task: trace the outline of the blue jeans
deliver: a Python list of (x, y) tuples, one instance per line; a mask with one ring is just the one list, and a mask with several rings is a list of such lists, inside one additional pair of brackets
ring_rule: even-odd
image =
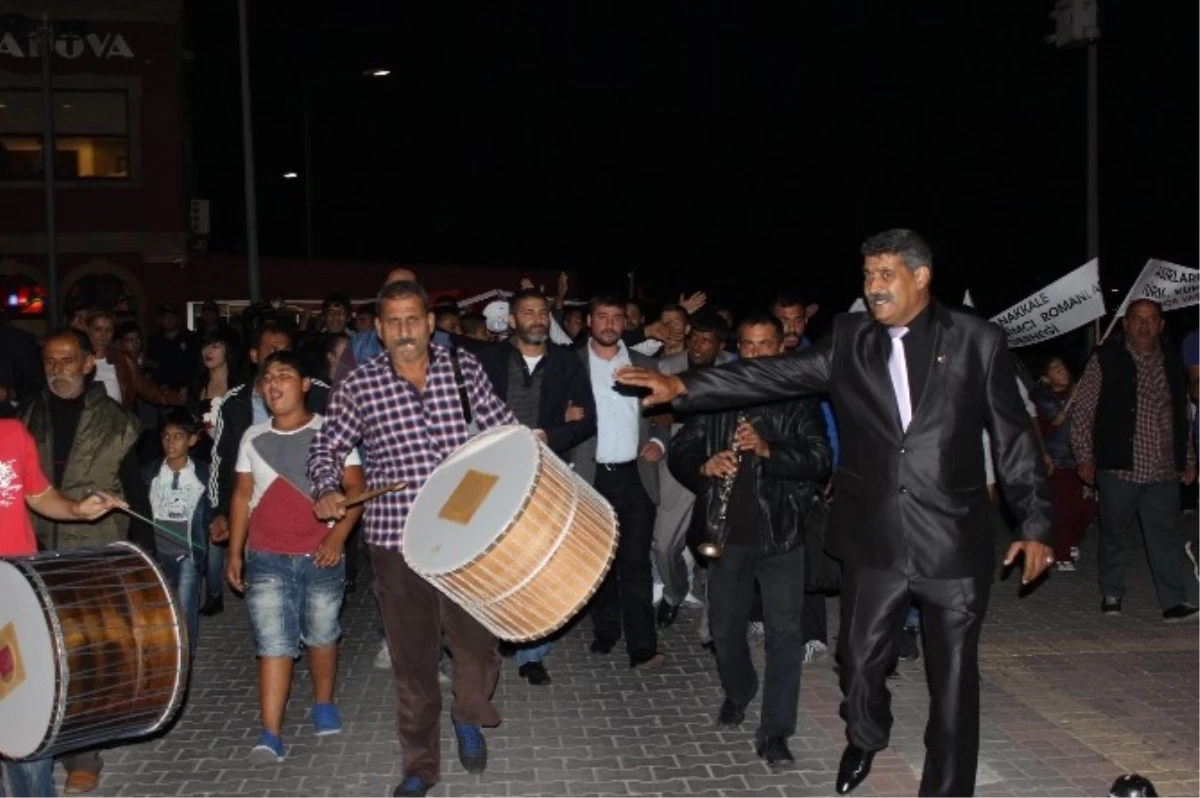
[(548, 655), (553, 645), (550, 640), (545, 640), (540, 642), (528, 644), (515, 650), (515, 657), (518, 667), (529, 663), (540, 662)]
[(160, 554), (155, 556), (171, 587), (175, 592), (180, 605), (180, 610), (184, 617), (188, 635), (190, 657), (194, 659), (196, 642), (198, 638), (199, 612), (202, 600), (201, 591), (201, 581), (203, 574), (190, 556), (182, 555), (175, 557)]
[(248, 550), (245, 563), (245, 593), (258, 655), (264, 657), (297, 657), (301, 643), (310, 648), (320, 648), (335, 644), (341, 635), (339, 616), (344, 595), (345, 561), (332, 568), (317, 568), (313, 556), (277, 554)]
[(914, 603), (908, 607), (903, 626), (904, 630), (918, 631), (920, 628), (920, 610)]
[(46, 796), (57, 796), (53, 779), (53, 756), (19, 761), (0, 759), (0, 796), (11, 796), (15, 798)]

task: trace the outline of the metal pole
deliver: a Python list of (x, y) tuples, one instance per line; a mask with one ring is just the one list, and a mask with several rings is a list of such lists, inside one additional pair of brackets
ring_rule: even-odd
[(54, 44), (53, 29), (47, 16), (43, 14), (40, 32), (43, 102), (43, 175), (45, 186), (46, 241), (48, 283), (48, 312), (51, 329), (58, 326), (61, 319), (58, 294), (58, 272), (55, 174), (54, 96), (51, 59)]
[(1098, 256), (1099, 252), (1098, 170), (1098, 42), (1092, 41), (1086, 45), (1087, 51), (1087, 256), (1089, 260)]
[(313, 183), (312, 160), (311, 131), (311, 83), (306, 81), (303, 90), (304, 162), (304, 169), (306, 253), (307, 258), (311, 259), (314, 255), (313, 208)]
[(255, 179), (250, 84), (250, 69), (248, 51), (248, 38), (246, 0), (238, 0), (239, 51), (241, 72), (241, 96), (243, 120), (243, 142), (245, 197), (246, 203), (246, 226), (250, 300), (256, 303), (260, 298), (260, 274), (259, 269)]
[[(1086, 203), (1087, 223), (1087, 260), (1099, 257), (1098, 161), (1098, 41), (1092, 40), (1085, 45), (1087, 52), (1087, 105), (1086, 109), (1087, 137), (1086, 147), (1087, 167)], [(1084, 330), (1085, 360), (1091, 354), (1092, 350), (1106, 339), (1116, 321), (1114, 316), (1107, 331), (1100, 335), (1100, 320)]]

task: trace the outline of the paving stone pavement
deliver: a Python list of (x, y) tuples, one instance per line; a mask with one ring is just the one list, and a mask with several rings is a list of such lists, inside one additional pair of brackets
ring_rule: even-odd
[[(1134, 543), (1124, 615), (1112, 619), (1099, 615), (1093, 538), (1076, 573), (1055, 574), (1028, 597), (1018, 598), (1016, 578), (995, 583), (981, 647), (983, 717), (978, 794), (998, 796), (1105, 795), (1115, 776), (1136, 770), (1151, 778), (1162, 795), (1198, 795), (1198, 624), (1165, 625), (1159, 615), (1140, 542)], [(722, 698), (712, 658), (697, 645), (698, 610), (685, 610), (660, 639), (669, 663), (654, 672), (632, 672), (619, 648), (606, 657), (589, 654), (590, 626), (585, 620), (559, 641), (547, 661), (554, 683), (536, 689), (518, 677), (515, 662), (505, 659), (495, 699), (505, 723), (487, 733), (491, 761), (483, 776), (467, 775), (457, 761), (446, 701), (443, 714), (443, 779), (434, 795), (646, 795), (747, 796), (833, 795), (833, 778), (844, 742), (836, 679), (828, 659), (805, 668), (798, 728), (791, 742), (796, 765), (773, 772), (753, 754), (753, 731), (759, 715), (754, 707), (741, 731), (717, 731), (712, 721)], [(202, 622), (196, 666), (186, 707), (167, 734), (107, 749), (100, 795), (388, 795), (401, 778), (390, 672), (371, 667), (378, 647), (376, 610), (369, 590), (361, 587), (346, 602), (338, 695), (346, 731), (317, 739), (307, 718), (311, 697), (306, 667), (299, 664), (283, 736), (290, 748), (286, 763), (255, 768), (245, 758), (259, 731), (253, 650), (243, 601), (227, 595), (225, 613)], [(916, 795), (924, 752), (922, 738), (927, 699), (921, 663), (902, 664), (900, 679), (891, 682), (895, 720), (891, 742), (856, 795)], [(836, 600), (829, 602), (831, 635), (837, 630)], [(761, 665), (761, 641), (754, 652)]]

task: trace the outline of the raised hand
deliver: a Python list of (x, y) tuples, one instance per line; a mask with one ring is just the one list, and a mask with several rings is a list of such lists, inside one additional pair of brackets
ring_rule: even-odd
[(686, 393), (686, 386), (677, 375), (665, 375), (656, 370), (633, 366), (623, 366), (615, 374), (615, 381), (621, 384), (649, 390), (649, 394), (642, 399), (642, 405), (647, 406), (666, 403)]

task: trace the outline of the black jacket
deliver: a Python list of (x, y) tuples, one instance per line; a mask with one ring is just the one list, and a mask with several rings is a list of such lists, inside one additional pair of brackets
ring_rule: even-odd
[(671, 474), (686, 488), (696, 494), (689, 536), (690, 541), (706, 540), (723, 545), (729, 535), (728, 524), (721, 524), (718, 494), (719, 479), (703, 476), (699, 470), (710, 457), (729, 448), (739, 415), (745, 414), (770, 449), (770, 457), (754, 459), (763, 554), (784, 553), (803, 543), (804, 520), (822, 500), (820, 485), (830, 474), (832, 457), (818, 400), (805, 398), (741, 410), (691, 415), (670, 441), (667, 462)]
[[(596, 434), (596, 409), (588, 375), (576, 354), (557, 344), (547, 343), (546, 354), (535, 368), (543, 372), (539, 405), (538, 427), (546, 432), (548, 445), (557, 454), (565, 459), (572, 448)], [(483, 366), (497, 396), (503, 401), (508, 401), (509, 362), (517, 362), (528, 380), (532, 378), (518, 349), (510, 340), (488, 345), (475, 353)], [(565, 414), (568, 403), (584, 408), (584, 419), (566, 423)]]
[[(212, 433), (213, 441), (211, 470), (208, 487), (208, 495), (212, 505), (212, 516), (228, 516), (235, 480), (235, 468), (238, 451), (242, 437), (253, 421), (252, 397), (255, 383), (251, 380), (230, 390), (220, 406)], [(329, 386), (323, 381), (313, 379), (306, 403), (309, 410), (315, 413), (324, 413), (329, 397)]]
[(747, 360), (682, 375), (688, 394), (677, 401), (678, 409), (689, 412), (729, 408), (827, 392), (840, 426), (840, 461), (834, 476), (834, 497), (829, 524), (829, 552), (851, 565), (940, 579), (989, 576), (994, 564), (993, 513), (985, 483), (981, 434), (987, 428), (995, 453), (995, 471), (1007, 501), (1017, 519), (1014, 537), (1048, 543), (1052, 541), (1050, 498), (1044, 464), (1020, 395), (1003, 331), (991, 322), (934, 304), (932, 354), (927, 381), (906, 431), (902, 428), (887, 365), (891, 345), (887, 330), (866, 313), (836, 315), (830, 335), (809, 349), (784, 356)]
[[(1137, 366), (1122, 337), (1118, 336), (1098, 347), (1095, 354), (1101, 373), (1101, 381), (1092, 436), (1094, 464), (1100, 470), (1128, 470), (1133, 468), (1138, 400)], [(1162, 365), (1169, 394), (1173, 436), (1170, 447), (1177, 471), (1183, 473), (1187, 464), (1187, 441), (1191, 431), (1187, 413), (1187, 375), (1181, 358), (1174, 348), (1160, 347), (1163, 359)]]

